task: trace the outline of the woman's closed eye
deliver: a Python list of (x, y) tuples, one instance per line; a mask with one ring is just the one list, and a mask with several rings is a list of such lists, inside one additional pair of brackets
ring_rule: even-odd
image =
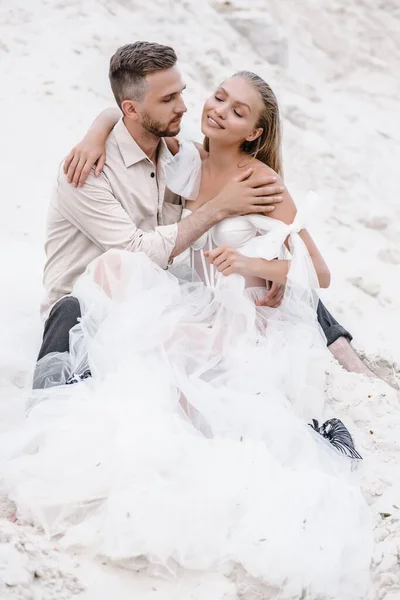
[[(218, 102), (223, 102), (225, 101), (224, 98), (221, 97), (217, 95), (214, 95), (214, 99)], [(234, 109), (233, 110), (234, 113), (237, 117), (242, 118), (243, 118), (243, 115), (236, 111), (238, 110)]]
[[(216, 96), (214, 96), (215, 100), (217, 100), (219, 102), (224, 102), (224, 99), (220, 97)], [(241, 114), (236, 111), (238, 110), (233, 109), (234, 114), (239, 117), (243, 117), (243, 115), (241, 115)]]

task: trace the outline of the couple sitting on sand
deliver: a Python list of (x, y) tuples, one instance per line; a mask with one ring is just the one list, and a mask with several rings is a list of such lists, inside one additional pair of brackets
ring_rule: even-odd
[(176, 140), (186, 108), (182, 95), (185, 87), (173, 48), (139, 41), (120, 48), (110, 60), (110, 82), (119, 109), (111, 109), (98, 117), (84, 140), (67, 158), (49, 209), (46, 244), (44, 334), (34, 378), (34, 398), (29, 416), (39, 429), (34, 454), (15, 463), (12, 493), (21, 511), (54, 535), (62, 534), (66, 544), (87, 546), (113, 559), (144, 560), (156, 572), (174, 571), (178, 567), (203, 569), (223, 562), (240, 563), (248, 574), (286, 597), (364, 597), (370, 556), (370, 532), (366, 505), (351, 476), (354, 459), (360, 458), (343, 423), (325, 412), (324, 371), (331, 352), (349, 370), (369, 373), (350, 345), (351, 335), (336, 322), (319, 299), (316, 290), (330, 285), (330, 271), (307, 229), (307, 215), (313, 210), (314, 196), (310, 193), (297, 209), (282, 180), (280, 119), (276, 97), (265, 80), (247, 70), (226, 78), (205, 102), (201, 122), (204, 145)]

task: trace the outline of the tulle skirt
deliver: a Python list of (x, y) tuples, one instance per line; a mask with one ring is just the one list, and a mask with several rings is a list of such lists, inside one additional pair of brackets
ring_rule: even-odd
[[(42, 527), (50, 535), (60, 535), (62, 545), (89, 549), (112, 560), (147, 566), (154, 574), (173, 575), (178, 567), (203, 570), (222, 564), (241, 565), (248, 576), (280, 592), (279, 598), (365, 599), (371, 548), (369, 516), (351, 460), (340, 455), (308, 425), (312, 418), (326, 419), (323, 394), (324, 368), (329, 354), (317, 323), (314, 307), (290, 289), (280, 309), (254, 306), (265, 290), (256, 288), (244, 289), (242, 277), (222, 278), (214, 290), (188, 279), (184, 266), (174, 274), (161, 269), (142, 254), (110, 251), (91, 264), (72, 290), (82, 306), (82, 320), (71, 333), (71, 354), (45, 356), (39, 366), (49, 387), (35, 393), (25, 425), (7, 441), (8, 457), (3, 469), (5, 487), (18, 506), (18, 515)], [(93, 377), (78, 384), (52, 387), (61, 372), (61, 382), (83, 367), (89, 367)]]

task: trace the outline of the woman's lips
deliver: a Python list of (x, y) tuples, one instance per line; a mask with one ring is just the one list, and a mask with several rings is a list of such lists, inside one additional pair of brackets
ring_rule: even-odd
[(207, 123), (208, 123), (210, 127), (221, 129), (223, 129), (223, 127), (216, 122), (212, 117), (208, 116), (207, 117)]

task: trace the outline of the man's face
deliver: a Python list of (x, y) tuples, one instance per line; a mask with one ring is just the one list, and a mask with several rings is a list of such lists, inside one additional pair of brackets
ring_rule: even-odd
[(159, 137), (172, 137), (177, 135), (180, 131), (181, 120), (183, 115), (187, 109), (182, 97), (182, 93), (186, 86), (183, 83), (181, 75), (177, 66), (146, 76), (147, 86), (147, 90), (144, 98), (140, 105), (140, 114), (141, 124), (144, 129), (150, 133)]

